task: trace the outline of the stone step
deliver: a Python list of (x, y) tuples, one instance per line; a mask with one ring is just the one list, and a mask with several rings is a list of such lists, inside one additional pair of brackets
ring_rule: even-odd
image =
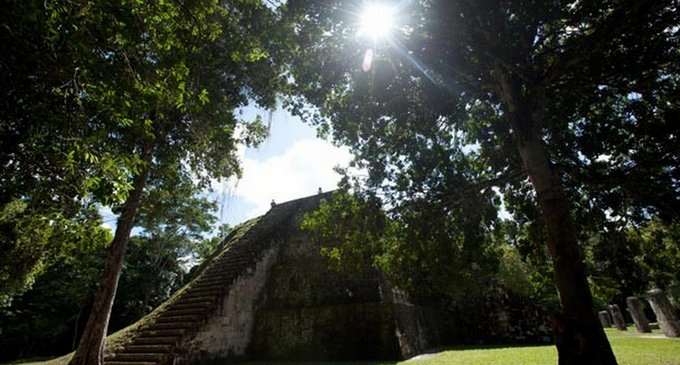
[(248, 257), (242, 257), (238, 259), (230, 258), (226, 258), (226, 259), (216, 263), (211, 267), (209, 267), (207, 271), (217, 268), (225, 269), (226, 268), (232, 268), (237, 269), (246, 265), (249, 265), (255, 262), (255, 257), (246, 256)]
[(225, 252), (225, 255), (221, 258), (228, 259), (240, 259), (246, 257), (247, 257), (255, 252), (255, 246), (251, 245), (252, 246), (241, 245), (233, 248), (227, 252)]
[(191, 291), (199, 289), (202, 290), (206, 290), (211, 287), (218, 288), (226, 286), (223, 279), (219, 280), (215, 280), (216, 278), (211, 277), (209, 281), (206, 276), (202, 275), (191, 282), (189, 287), (186, 291)]
[(161, 314), (155, 321), (155, 323), (162, 323), (185, 322), (198, 322), (202, 320), (202, 316), (194, 314), (195, 315), (171, 315), (173, 316)]
[(259, 257), (260, 257), (263, 250), (259, 249), (257, 250), (251, 250), (240, 252), (235, 252), (230, 255), (225, 256), (224, 259), (217, 262), (215, 264), (220, 266), (225, 265), (233, 265), (240, 266), (244, 264), (248, 264), (254, 261)]
[(235, 243), (226, 253), (227, 254), (239, 253), (253, 248), (253, 247), (257, 245), (252, 241), (248, 240), (247, 241), (243, 241)]
[(250, 266), (255, 260), (248, 260), (243, 262), (235, 263), (228, 262), (216, 264), (205, 271), (205, 273), (212, 273), (217, 271), (220, 272), (225, 272), (230, 270), (235, 271), (240, 271), (243, 267)]
[(205, 313), (205, 308), (193, 308), (191, 309), (168, 309), (160, 314), (160, 318), (170, 317), (185, 316), (191, 316), (196, 315), (200, 317)]
[(176, 329), (188, 329), (194, 327), (199, 324), (199, 322), (195, 322), (182, 322), (160, 323), (154, 323), (150, 324), (147, 328), (151, 330), (155, 330)]
[(250, 252), (246, 252), (230, 251), (223, 256), (218, 262), (214, 263), (218, 265), (227, 263), (236, 264), (245, 262), (250, 261), (251, 257), (249, 256)]
[(224, 288), (228, 287), (233, 281), (237, 276), (237, 274), (225, 275), (213, 274), (209, 274), (211, 275), (203, 277), (197, 281), (198, 288), (202, 289), (209, 286), (213, 286), (218, 285)]
[(223, 262), (226, 260), (242, 257), (246, 252), (247, 254), (247, 248), (245, 247), (232, 247), (232, 248), (225, 252), (224, 253), (224, 254), (220, 256), (216, 262), (216, 263)]
[(265, 246), (259, 243), (252, 243), (252, 244), (245, 246), (238, 247), (234, 252), (235, 253), (243, 255), (256, 255), (260, 253), (264, 250)]
[(106, 356), (105, 360), (116, 361), (125, 361), (148, 362), (161, 362), (168, 357), (168, 354), (162, 353), (114, 353), (116, 354)]
[(251, 262), (247, 263), (244, 263), (236, 265), (234, 264), (230, 264), (215, 266), (204, 272), (202, 276), (217, 275), (227, 275), (235, 273), (238, 273), (244, 268), (249, 266), (253, 263)]
[(235, 264), (250, 261), (252, 258), (252, 256), (255, 252), (251, 250), (245, 250), (233, 250), (225, 254), (216, 264), (220, 264), (229, 263)]
[(218, 305), (220, 299), (237, 277), (249, 267), (253, 267), (267, 246), (264, 241), (257, 239), (261, 236), (245, 235), (231, 244), (208, 265), (200, 276), (192, 281), (189, 288), (171, 303), (167, 307), (154, 321), (146, 327), (138, 331), (128, 344), (116, 353), (106, 356), (105, 365), (159, 365), (172, 360), (172, 353), (182, 337), (190, 334)]
[(131, 340), (130, 344), (131, 346), (142, 345), (172, 345), (176, 344), (179, 339), (179, 335), (174, 337), (136, 337)]
[(255, 257), (256, 257), (260, 250), (248, 250), (250, 251), (233, 252), (235, 251), (229, 252), (223, 257), (219, 261), (215, 262), (215, 265), (239, 265), (247, 263), (252, 262)]
[(199, 278), (191, 283), (190, 289), (194, 290), (198, 289), (203, 290), (207, 290), (212, 288), (219, 289), (226, 287), (229, 284), (223, 280), (213, 280), (213, 282), (208, 281), (203, 279), (204, 278)]
[(213, 293), (221, 293), (225, 288), (229, 286), (229, 282), (225, 281), (223, 277), (218, 280), (210, 279), (215, 281), (213, 282), (206, 282), (206, 280), (198, 280), (192, 284), (192, 286), (183, 293), (182, 292), (182, 296), (190, 294), (194, 294), (203, 292), (211, 295)]
[(231, 251), (226, 252), (225, 256), (232, 255), (241, 255), (251, 253), (255, 253), (261, 251), (262, 247), (261, 248), (260, 242), (251, 242), (249, 243), (241, 244), (234, 247), (230, 250)]
[(191, 284), (191, 289), (205, 290), (214, 289), (223, 289), (225, 288), (229, 285), (223, 281), (221, 281), (213, 283), (206, 283), (202, 282), (198, 279), (197, 281)]
[(177, 303), (192, 302), (211, 301), (215, 299), (219, 294), (222, 294), (218, 291), (215, 291), (201, 295), (193, 295), (185, 296), (186, 293), (184, 293), (177, 298)]
[(222, 286), (226, 285), (224, 277), (220, 275), (204, 273), (193, 281), (192, 288), (199, 284), (204, 286), (211, 285), (222, 285)]
[(197, 278), (196, 285), (210, 286), (214, 285), (218, 285), (227, 286), (230, 282), (221, 277), (202, 277), (198, 279)]
[(177, 300), (176, 304), (184, 304), (205, 303), (214, 303), (216, 300), (217, 295), (212, 295), (208, 296), (192, 297), (184, 298), (186, 297), (181, 297)]
[(211, 296), (215, 297), (220, 295), (223, 293), (219, 290), (206, 290), (202, 291), (188, 291), (182, 294), (181, 297), (182, 299), (195, 298), (206, 297)]
[(196, 309), (201, 309), (199, 308), (206, 309), (212, 307), (215, 303), (204, 302), (196, 303), (183, 303), (175, 302), (168, 307), (168, 310), (175, 310)]
[(238, 275), (243, 269), (235, 270), (231, 270), (229, 271), (217, 271), (207, 272), (202, 275), (198, 280), (200, 282), (215, 280), (227, 281), (232, 278)]
[(179, 337), (184, 335), (187, 331), (184, 329), (155, 329), (157, 330), (149, 329), (145, 329), (140, 331), (138, 336), (139, 338), (160, 337)]
[(241, 241), (234, 244), (227, 253), (240, 253), (245, 251), (252, 250), (258, 246), (262, 242), (258, 240), (247, 240), (245, 241)]
[(125, 347), (118, 351), (118, 353), (171, 353), (173, 346), (168, 344), (154, 344), (140, 345), (130, 344), (125, 346)]
[(240, 262), (232, 262), (228, 261), (217, 263), (206, 269), (203, 273), (208, 273), (213, 272), (216, 270), (238, 270), (244, 266), (252, 264), (251, 263), (255, 260), (250, 259)]

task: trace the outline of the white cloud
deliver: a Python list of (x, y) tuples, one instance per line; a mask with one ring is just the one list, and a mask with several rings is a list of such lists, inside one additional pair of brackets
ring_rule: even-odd
[(597, 156), (595, 160), (595, 161), (599, 162), (603, 162), (607, 163), (611, 161), (612, 156), (608, 154), (602, 154), (598, 156)]
[(347, 166), (352, 157), (347, 148), (338, 148), (323, 140), (306, 138), (297, 141), (282, 154), (261, 160), (246, 158), (242, 159), (243, 176), (233, 189), (234, 195), (255, 206), (246, 213), (247, 217), (251, 218), (265, 213), (270, 207), (270, 201), (283, 202), (315, 194), (320, 186), (324, 192), (337, 188), (340, 176), (332, 170), (336, 165)]
[(118, 216), (119, 215), (112, 212), (111, 207), (107, 206), (99, 206), (98, 210), (101, 216), (102, 216), (102, 220), (101, 227), (108, 229), (112, 231), (112, 233), (115, 232)]

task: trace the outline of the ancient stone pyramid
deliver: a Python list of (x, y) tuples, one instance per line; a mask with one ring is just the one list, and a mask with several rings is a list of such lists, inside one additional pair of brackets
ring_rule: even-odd
[(407, 357), (420, 351), (426, 344), (419, 308), (408, 303), (394, 291), (375, 270), (360, 276), (343, 274), (330, 269), (319, 251), (320, 245), (299, 229), (299, 223), (305, 213), (316, 208), (330, 194), (320, 194), (276, 205), (267, 213), (236, 228), (199, 270), (196, 277), (167, 301), (135, 324), (109, 337), (105, 358), (106, 365), (198, 364), (225, 363), (247, 358), (266, 360), (312, 360), (395, 359)]

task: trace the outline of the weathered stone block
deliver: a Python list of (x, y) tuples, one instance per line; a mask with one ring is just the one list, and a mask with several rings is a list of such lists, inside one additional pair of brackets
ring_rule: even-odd
[(652, 332), (648, 320), (644, 312), (645, 303), (639, 298), (635, 297), (627, 297), (627, 304), (629, 312), (631, 315), (635, 324), (637, 331), (643, 333), (647, 333)]
[(674, 309), (663, 291), (659, 289), (653, 289), (648, 292), (648, 300), (657, 318), (657, 321), (664, 334), (668, 337), (680, 337), (680, 323), (676, 317)]
[(333, 359), (358, 360), (401, 359), (402, 355), (397, 334), (395, 303), (366, 303), (362, 304), (341, 305), (305, 308), (263, 310), (257, 316), (251, 352), (256, 360), (304, 360), (308, 361)]
[(613, 304), (608, 306), (609, 311), (611, 315), (614, 325), (617, 329), (622, 331), (626, 331), (627, 329), (626, 323), (622, 313), (618, 305), (617, 304)]
[(231, 286), (223, 298), (218, 312), (208, 318), (198, 331), (179, 346), (182, 350), (183, 364), (201, 364), (232, 359), (246, 358), (248, 347), (252, 338), (255, 312), (257, 308), (258, 299), (265, 285), (269, 269), (276, 258), (279, 248), (275, 246), (265, 252), (262, 257), (252, 270), (245, 271)]
[(612, 322), (611, 317), (608, 311), (601, 311), (599, 312), (598, 313), (598, 317), (603, 328), (608, 328), (612, 327)]

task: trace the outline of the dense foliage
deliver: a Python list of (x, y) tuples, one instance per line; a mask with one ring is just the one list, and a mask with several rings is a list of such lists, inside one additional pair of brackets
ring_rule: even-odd
[[(412, 2), (386, 1), (393, 9), (395, 20), (390, 34), (378, 39), (359, 35), (364, 2), (351, 0), (332, 2), (288, 1), (287, 13), (297, 51), (291, 62), (297, 92), (290, 102), (292, 110), (334, 137), (337, 142), (350, 146), (356, 157), (355, 164), (369, 173), (358, 182), (370, 194), (381, 197), (396, 217), (415, 215), (426, 225), (438, 217), (442, 223), (471, 216), (479, 232), (489, 223), (485, 209), (498, 205), (493, 187), (502, 193), (508, 210), (522, 226), (533, 225), (531, 244), (535, 253), (548, 252), (562, 308), (579, 323), (599, 350), (589, 355), (594, 363), (616, 363), (596, 320), (582, 252), (586, 237), (616, 229), (616, 224), (649, 219), (654, 214), (668, 221), (680, 212), (680, 181), (677, 114), (680, 75), (679, 2), (631, 1), (570, 2), (529, 0), (484, 2), (424, 0)], [(428, 232), (446, 238), (446, 223), (428, 226)]]
[(445, 220), (440, 216), (425, 217), (412, 215), (390, 218), (382, 211), (378, 202), (343, 193), (335, 193), (330, 200), (323, 201), (319, 209), (306, 215), (301, 227), (328, 245), (321, 250), (336, 269), (359, 271), (374, 267), (380, 268), (398, 287), (408, 290), (420, 300), (448, 301), (479, 293), (485, 289), (482, 283), (489, 283), (497, 273), (499, 253), (497, 247), (489, 236), (480, 236), (474, 228), (470, 229), (455, 221)]
[[(492, 6), (426, 1), (396, 8), (397, 20), (392, 38), (378, 42), (356, 36), (361, 3), (349, 1), (329, 5), (295, 0), (289, 4), (297, 25), (295, 41), (299, 42), (298, 57), (293, 61), (299, 93), (292, 102), (293, 109), (328, 132), (340, 143), (353, 147), (357, 165), (368, 168), (364, 187), (373, 187), (390, 207), (427, 196), (430, 208), (445, 209), (491, 186), (497, 186), (504, 195), (505, 206), (521, 226), (534, 225), (531, 242), (539, 242), (546, 237), (535, 194), (513, 143), (512, 131), (494, 74), (494, 67), (507, 67), (521, 79), (533, 77), (526, 85), (550, 94), (526, 95), (532, 103), (543, 102), (545, 122), (535, 127), (546, 143), (553, 168), (558, 172), (575, 206), (573, 210), (580, 233), (601, 232), (632, 220), (645, 221), (655, 214), (669, 219), (678, 215), (679, 194), (677, 98), (672, 97), (678, 90), (677, 4), (599, 4), (519, 1), (500, 2)], [(363, 55), (370, 48), (376, 56), (368, 73), (361, 70)], [(319, 109), (305, 108), (301, 101), (309, 101)], [(478, 22), (489, 22), (484, 29), (474, 29)], [(483, 197), (494, 200), (495, 193)]]
[[(120, 289), (112, 311), (110, 333), (133, 323), (166, 300), (191, 277), (190, 269), (201, 262), (205, 255), (224, 237), (224, 233), (211, 238), (204, 237), (211, 233), (215, 218), (216, 205), (204, 198), (197, 197), (198, 190), (186, 184), (167, 188), (155, 184), (149, 189), (142, 202), (142, 208), (135, 224), (137, 234), (131, 237), (120, 281)], [(75, 349), (83, 330), (111, 239), (111, 231), (101, 226), (102, 222), (98, 212), (92, 208), (90, 218), (79, 227), (78, 233), (65, 238), (65, 243), (61, 250), (45, 264), (44, 272), (36, 278), (32, 288), (22, 295), (17, 295), (10, 306), (6, 306), (0, 314), (0, 347), (7, 350), (2, 352), (0, 360), (10, 360), (22, 357), (51, 356), (64, 354)]]
[[(393, 283), (415, 295), (414, 299), (436, 301), (444, 304), (483, 294), (490, 284), (499, 286), (512, 293), (530, 298), (537, 304), (547, 309), (557, 309), (559, 302), (554, 287), (552, 269), (547, 252), (531, 235), (529, 226), (522, 226), (512, 220), (501, 220), (483, 237), (457, 227), (451, 228), (445, 236), (437, 230), (444, 226), (440, 219), (432, 219), (437, 229), (420, 218), (408, 222), (399, 218), (390, 218), (377, 201), (337, 191), (330, 199), (323, 201), (319, 209), (306, 215), (301, 226), (320, 242), (327, 244), (321, 251), (332, 266), (339, 270), (360, 271), (370, 267), (379, 268)], [(671, 301), (677, 305), (680, 301), (680, 280), (674, 267), (680, 263), (680, 249), (677, 223), (666, 224), (656, 218), (639, 225), (629, 225), (619, 231), (593, 235), (583, 243), (584, 255), (596, 308), (603, 311), (609, 304), (616, 303), (625, 309), (627, 296), (645, 297), (650, 288), (664, 288)], [(430, 232), (431, 237), (423, 237), (424, 232)]]
[(90, 226), (81, 226), (83, 235), (78, 240), (70, 239), (44, 270), (42, 274), (36, 278), (33, 287), (23, 294), (17, 296), (10, 306), (4, 308), (0, 315), (0, 326), (2, 330), (0, 337), (0, 345), (3, 349), (0, 359), (4, 361), (27, 357), (58, 355), (74, 349), (77, 344), (92, 298), (106, 255), (106, 246), (110, 243), (111, 235), (109, 230), (101, 227), (101, 218), (92, 221)]
[[(29, 225), (47, 236), (50, 231), (17, 216), (19, 210), (26, 211), (38, 222), (56, 221), (55, 217), (72, 220), (92, 201), (112, 206), (120, 215), (82, 346), (73, 363), (100, 363), (104, 336), (129, 234), (145, 187), (152, 179), (177, 179), (207, 186), (210, 180), (239, 174), (240, 170), (235, 152), (239, 144), (255, 145), (262, 140), (265, 130), (259, 121), (241, 121), (233, 111), (253, 101), (267, 108), (274, 104), (274, 96), (285, 80), (279, 68), (268, 56), (277, 39), (272, 28), (272, 11), (259, 1), (113, 1), (59, 1), (11, 1), (4, 5), (0, 21), (0, 38), (5, 47), (0, 60), (3, 89), (0, 95), (0, 138), (2, 142), (0, 186), (1, 209), (9, 214), (5, 225), (7, 231), (19, 232)], [(17, 276), (23, 283), (7, 285), (15, 296), (40, 268), (40, 258), (60, 249), (36, 241), (36, 252), (25, 257), (13, 255), (24, 273)], [(8, 247), (18, 247), (20, 237), (9, 237)], [(5, 207), (17, 199), (24, 208)]]

